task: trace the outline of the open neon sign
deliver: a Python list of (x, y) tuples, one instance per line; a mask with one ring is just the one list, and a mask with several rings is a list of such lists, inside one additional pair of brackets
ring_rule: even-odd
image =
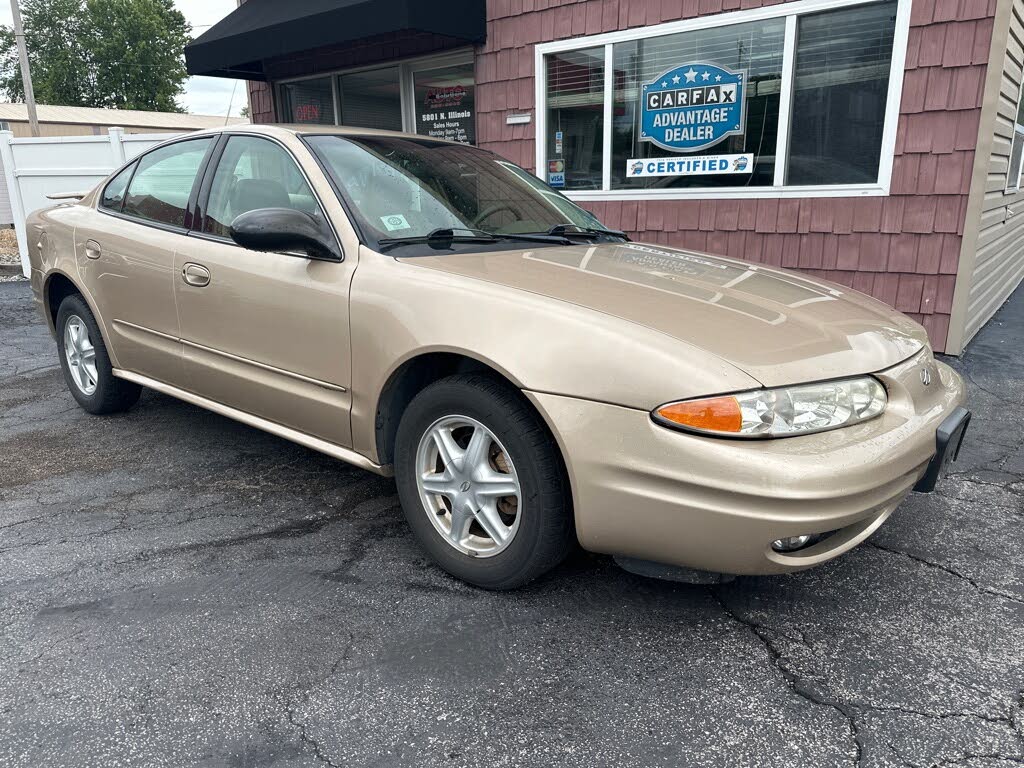
[(319, 122), (321, 115), (321, 107), (316, 104), (301, 104), (296, 107), (294, 113), (295, 119), (300, 122)]

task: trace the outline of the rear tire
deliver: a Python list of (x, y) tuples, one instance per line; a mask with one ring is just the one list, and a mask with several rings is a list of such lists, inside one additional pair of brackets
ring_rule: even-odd
[(138, 401), (142, 390), (141, 386), (114, 377), (108, 353), (97, 323), (89, 307), (79, 294), (68, 295), (61, 303), (56, 318), (57, 343), (62, 371), (71, 394), (84, 410), (96, 416), (126, 411)]
[[(521, 587), (559, 564), (571, 551), (575, 542), (571, 498), (560, 454), (543, 422), (521, 393), (496, 378), (483, 374), (467, 374), (448, 377), (428, 386), (414, 398), (403, 415), (397, 432), (395, 462), (396, 482), (405, 515), (418, 542), (438, 565), (457, 578), (486, 589), (505, 590)], [(482, 447), (474, 451), (476, 437)]]

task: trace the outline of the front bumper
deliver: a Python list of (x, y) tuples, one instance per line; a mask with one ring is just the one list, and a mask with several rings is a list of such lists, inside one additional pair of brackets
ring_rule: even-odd
[[(549, 394), (527, 393), (546, 418), (563, 450), (573, 488), (577, 533), (582, 546), (588, 550), (702, 570), (733, 574), (775, 574), (811, 567), (848, 551), (874, 533), (925, 475), (935, 455), (938, 427), (964, 402), (964, 382), (953, 370), (924, 353), (877, 375), (890, 393), (886, 413), (865, 424), (813, 435), (765, 441), (726, 440), (676, 432), (655, 424), (647, 412)], [(812, 546), (787, 555), (773, 551), (770, 544), (781, 537), (830, 533)]]

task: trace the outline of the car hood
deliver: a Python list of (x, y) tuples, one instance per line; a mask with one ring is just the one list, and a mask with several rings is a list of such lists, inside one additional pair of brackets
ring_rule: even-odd
[(502, 285), (605, 313), (673, 337), (704, 350), (737, 367), (767, 387), (882, 371), (912, 356), (929, 342), (922, 326), (876, 300), (846, 288), (806, 276), (746, 262), (660, 246), (628, 243), (539, 248), (534, 250), (439, 255), (402, 259), (409, 264)]

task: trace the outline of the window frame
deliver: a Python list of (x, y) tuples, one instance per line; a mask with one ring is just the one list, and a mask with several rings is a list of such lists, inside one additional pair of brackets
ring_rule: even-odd
[[(254, 131), (234, 130), (220, 133), (212, 152), (207, 157), (200, 174), (200, 186), (193, 192), (194, 198), (187, 236), (227, 245), (234, 248), (245, 249), (231, 239), (202, 231), (205, 214), (217, 169), (228, 143), (232, 137), (246, 137), (266, 140), (280, 147), (295, 164), (310, 189), (333, 238), (340, 258), (334, 259), (315, 257), (305, 253), (281, 252), (282, 255), (317, 261), (343, 262), (346, 258), (344, 247), (336, 226), (306, 169), (289, 147), (275, 137)], [(303, 142), (303, 147), (316, 159), (314, 155)]]
[[(176, 139), (159, 144), (140, 154), (115, 170), (104, 184), (95, 202), (95, 210), (103, 214), (141, 225), (165, 231), (184, 235), (188, 234), (193, 222), (198, 194), (211, 159), (220, 143), (221, 139), (219, 134), (200, 134)], [(147, 156), (157, 151), (179, 144), (191, 141), (212, 140), (198, 169), (190, 193), (185, 211), (184, 226), (173, 225), (124, 213), (124, 207), (128, 198), (128, 193), (142, 160)], [(104, 207), (102, 203), (107, 188), (124, 170), (132, 169), (120, 210), (115, 210)]]
[(1006, 184), (1004, 188), (1004, 195), (1017, 195), (1021, 190), (1021, 181), (1024, 176), (1024, 147), (1022, 147), (1022, 158), (1018, 168), (1017, 176), (1015, 183), (1011, 184), (1010, 175), (1013, 161), (1014, 149), (1019, 141), (1024, 143), (1024, 128), (1017, 130), (1022, 124), (1017, 122), (1024, 99), (1024, 76), (1022, 76), (1016, 104), (1016, 110), (1011, 121), (1012, 125), (1011, 129), (1012, 133), (1008, 159)]
[(878, 177), (874, 184), (784, 185), (786, 163), (776, 163), (774, 185), (767, 187), (717, 187), (647, 190), (611, 189), (614, 92), (613, 45), (716, 27), (784, 18), (785, 26), (779, 126), (775, 157), (788, 157), (793, 105), (798, 18), (808, 14), (873, 4), (882, 0), (794, 0), (790, 2), (748, 10), (714, 14), (642, 28), (625, 30), (540, 44), (535, 47), (535, 175), (546, 183), (547, 153), (547, 59), (549, 55), (605, 46), (602, 190), (560, 190), (569, 199), (580, 202), (591, 201), (669, 200), (735, 198), (778, 198), (887, 196), (890, 192), (910, 23), (911, 0), (898, 0)]

